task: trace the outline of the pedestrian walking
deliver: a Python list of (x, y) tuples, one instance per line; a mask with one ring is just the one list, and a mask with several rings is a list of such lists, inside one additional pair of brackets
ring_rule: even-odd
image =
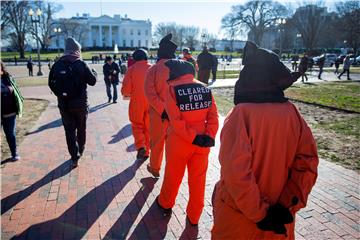
[(15, 81), (12, 77), (7, 71), (3, 62), (1, 60), (1, 124), (6, 137), (6, 140), (10, 149), (11, 155), (11, 160), (16, 161), (20, 159), (19, 154), (17, 150), (16, 137), (16, 118), (17, 116), (21, 117), (23, 109), (23, 98), (17, 86)]
[(163, 210), (165, 214), (170, 213), (171, 209), (175, 204), (175, 202), (186, 168), (188, 173), (189, 199), (186, 211), (187, 220), (192, 226), (197, 226), (204, 206), (204, 200), (206, 176), (210, 147), (215, 146), (215, 138), (218, 128), (218, 115), (215, 101), (209, 88), (205, 87), (204, 84), (194, 78), (195, 72), (192, 64), (186, 61), (173, 59), (167, 61), (165, 64), (169, 69), (168, 83), (170, 87), (166, 99), (165, 108), (168, 114), (170, 121), (166, 143), (166, 162), (164, 180), (161, 189), (160, 194), (157, 199), (158, 206)]
[(350, 55), (347, 55), (344, 59), (343, 67), (343, 71), (342, 72), (338, 77), (338, 79), (341, 79), (341, 77), (346, 71), (347, 75), (347, 80), (351, 80), (350, 75), (350, 65), (351, 67)]
[(294, 105), (285, 98), (283, 91), (289, 87), (296, 81), (300, 74), (291, 72), (280, 60), (276, 54), (270, 51), (259, 48), (253, 42), (247, 42), (244, 49), (243, 68), (235, 87), (234, 106), (225, 120), (220, 139), (221, 143), (219, 155), (220, 169), (220, 180), (215, 186), (213, 197), (213, 209), (214, 223), (212, 231), (212, 239), (295, 239), (295, 215), (298, 210), (305, 207), (311, 190), (315, 183), (317, 175), (318, 158), (316, 144), (310, 129)]
[(297, 71), (297, 69), (299, 57), (298, 55), (293, 55), (291, 61), (292, 65), (292, 69), (293, 71)]
[(213, 66), (211, 71), (212, 73), (212, 80), (211, 84), (213, 84), (216, 80), (217, 73), (218, 63), (218, 59), (216, 55), (213, 55)]
[(335, 68), (334, 74), (337, 75), (339, 74), (339, 67), (341, 63), (341, 59), (339, 57), (335, 60), (334, 64)]
[(306, 72), (308, 68), (309, 59), (307, 54), (306, 54), (301, 58), (300, 63), (298, 69), (301, 75), (302, 81), (304, 84), (304, 78), (305, 78), (307, 82), (308, 80), (308, 76), (307, 78)]
[(135, 62), (128, 70), (124, 78), (121, 91), (122, 95), (126, 97), (130, 97), (129, 110), (129, 119), (131, 123), (133, 136), (135, 141), (135, 146), (137, 150), (137, 159), (141, 160), (145, 160), (149, 157), (150, 149), (150, 138), (149, 127), (150, 123), (149, 116), (149, 104), (145, 96), (144, 89), (144, 83), (146, 74), (151, 65), (148, 61), (148, 56), (147, 51), (143, 49), (138, 49), (133, 54), (133, 58)]
[[(104, 79), (106, 86), (106, 90), (108, 98), (108, 102), (109, 104), (112, 100), (114, 102), (112, 103), (117, 103), (118, 94), (117, 90), (117, 86), (119, 83), (119, 76), (120, 70), (119, 65), (115, 62), (114, 62), (112, 57), (108, 55), (105, 59), (106, 63), (103, 65), (103, 69)], [(113, 94), (112, 96), (111, 90), (111, 86), (113, 89)]]
[(203, 49), (203, 50), (199, 55), (197, 59), (198, 64), (199, 68), (198, 77), (199, 81), (204, 82), (202, 83), (208, 84), (209, 79), (210, 77), (210, 73), (214, 65), (214, 59), (212, 54), (210, 53), (209, 52), (207, 47), (205, 46)]
[(54, 64), (50, 71), (49, 78), (49, 86), (56, 96), (57, 96), (58, 104), (65, 132), (68, 149), (69, 153), (70, 153), (73, 167), (77, 167), (79, 160), (85, 151), (86, 135), (86, 124), (88, 113), (88, 104), (87, 85), (94, 86), (96, 83), (96, 74), (95, 70), (91, 69), (81, 57), (81, 46), (74, 38), (67, 38), (65, 42), (65, 48), (64, 55), (57, 61)]
[(30, 56), (27, 62), (27, 66), (29, 74), (29, 76), (33, 76), (33, 66), (32, 57)]
[(322, 79), (321, 76), (323, 72), (323, 68), (325, 63), (325, 55), (323, 54), (318, 60), (318, 64), (317, 62), (319, 69), (318, 79)]
[(18, 57), (14, 56), (14, 63), (16, 67), (18, 64), (17, 58)]
[(167, 95), (168, 89), (167, 81), (169, 77), (169, 69), (165, 66), (165, 62), (169, 59), (175, 58), (175, 53), (177, 46), (172, 40), (172, 35), (171, 33), (167, 35), (160, 41), (157, 56), (158, 60), (156, 64), (151, 67), (148, 72), (145, 79), (145, 95), (149, 103), (150, 129), (150, 148), (151, 152), (150, 157), (150, 162), (147, 166), (147, 170), (155, 177), (160, 177), (160, 169), (162, 164), (166, 133), (168, 126), (168, 116), (165, 107), (165, 99)]

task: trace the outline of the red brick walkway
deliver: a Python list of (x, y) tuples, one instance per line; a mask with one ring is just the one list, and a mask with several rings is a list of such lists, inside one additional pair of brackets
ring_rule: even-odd
[[(121, 101), (117, 104), (103, 104), (106, 100), (104, 84), (100, 81), (98, 85), (90, 90), (91, 112), (88, 119), (88, 135), (85, 156), (77, 169), (71, 171), (63, 130), (55, 102), (46, 87), (29, 88), (23, 90), (26, 97), (48, 98), (52, 102), (20, 146), (21, 161), (2, 165), (2, 214), (1, 221), (2, 239), (8, 239), (16, 235), (20, 239), (122, 239), (126, 238), (135, 239), (209, 239), (212, 222), (212, 209), (210, 200), (214, 184), (219, 179), (219, 165), (217, 161), (218, 146), (212, 150), (207, 179), (205, 207), (198, 230), (185, 225), (185, 209), (188, 193), (186, 177), (184, 180), (171, 218), (163, 218), (155, 205), (154, 201), (160, 190), (162, 179), (154, 180), (146, 170), (146, 163), (136, 162), (132, 136), (127, 116), (127, 101)], [(308, 206), (297, 215), (297, 239), (359, 239), (359, 210), (360, 206), (359, 193), (359, 174), (321, 159), (319, 178), (310, 198)]]

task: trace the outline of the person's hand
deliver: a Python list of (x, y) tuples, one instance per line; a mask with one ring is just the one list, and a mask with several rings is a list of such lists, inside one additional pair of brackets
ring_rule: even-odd
[(208, 135), (204, 135), (204, 147), (211, 147), (215, 146), (215, 140), (209, 136)]
[(286, 229), (285, 224), (293, 223), (294, 219), (291, 213), (288, 208), (283, 207), (282, 205), (277, 203), (276, 205), (270, 206), (264, 219), (256, 223), (258, 228), (261, 230), (266, 231), (272, 231), (277, 234), (282, 234), (286, 235)]
[(196, 145), (200, 147), (204, 147), (205, 142), (205, 138), (203, 138), (207, 135), (196, 135), (192, 143), (194, 145)]

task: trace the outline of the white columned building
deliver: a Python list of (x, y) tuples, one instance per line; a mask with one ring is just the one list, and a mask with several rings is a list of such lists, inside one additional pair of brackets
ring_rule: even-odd
[[(77, 34), (78, 30), (75, 29), (73, 32), (67, 32), (63, 29), (59, 46), (60, 48), (64, 48), (64, 39), (66, 35), (74, 37), (81, 43), (83, 48), (92, 48), (96, 47), (113, 48), (116, 43), (119, 48), (134, 48), (143, 47), (148, 48), (152, 47), (152, 38), (151, 29), (152, 25), (150, 20), (131, 20), (126, 14), (124, 18), (119, 15), (115, 15), (111, 17), (107, 15), (103, 15), (99, 17), (90, 17), (88, 13), (80, 16), (73, 17), (69, 20), (80, 23), (83, 28), (88, 31), (83, 34)], [(49, 48), (57, 49), (56, 37), (51, 40), (52, 42)], [(60, 27), (62, 19), (57, 19), (53, 22)]]

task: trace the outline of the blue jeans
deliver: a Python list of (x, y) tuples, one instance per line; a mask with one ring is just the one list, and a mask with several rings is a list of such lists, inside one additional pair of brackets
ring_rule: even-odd
[(17, 155), (16, 136), (16, 115), (14, 115), (14, 116), (2, 118), (2, 122), (1, 122), (6, 138), (8, 144), (13, 158), (14, 157)]
[[(110, 100), (113, 99), (113, 101), (116, 101), (118, 97), (117, 88), (117, 83), (110, 83), (110, 84), (106, 83), (106, 87), (107, 95)], [(111, 85), (113, 86), (113, 97), (112, 99), (111, 89)]]

